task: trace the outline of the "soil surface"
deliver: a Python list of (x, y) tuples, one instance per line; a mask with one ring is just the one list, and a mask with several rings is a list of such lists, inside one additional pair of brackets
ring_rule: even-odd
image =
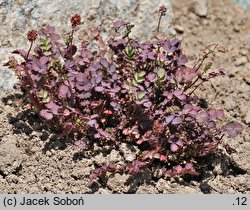
[(204, 46), (213, 43), (220, 43), (228, 49), (227, 53), (213, 57), (214, 66), (223, 66), (231, 71), (229, 76), (215, 79), (199, 90), (196, 94), (208, 101), (210, 107), (224, 108), (228, 118), (241, 121), (244, 126), (244, 132), (234, 140), (224, 138), (237, 152), (211, 160), (211, 168), (200, 180), (192, 180), (157, 178), (149, 170), (134, 176), (116, 173), (107, 175), (90, 188), (86, 187), (90, 171), (97, 166), (109, 161), (119, 162), (127, 159), (132, 159), (137, 152), (136, 148), (131, 148), (124, 144), (119, 152), (109, 147), (103, 147), (101, 152), (96, 153), (93, 157), (87, 152), (75, 149), (71, 141), (59, 141), (40, 122), (36, 116), (30, 114), (22, 100), (22, 95), (17, 92), (8, 93), (2, 96), (0, 102), (0, 193), (121, 193), (185, 193), (189, 194), (218, 193), (250, 193), (250, 108), (250, 11), (243, 10), (230, 0), (209, 0), (207, 5), (203, 5), (201, 9), (188, 0), (173, 1), (173, 24), (176, 31), (176, 36), (183, 40), (183, 48), (192, 63)]

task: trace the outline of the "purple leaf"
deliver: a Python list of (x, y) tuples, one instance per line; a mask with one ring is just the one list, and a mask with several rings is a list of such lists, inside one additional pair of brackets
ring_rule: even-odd
[(60, 106), (55, 103), (51, 101), (47, 104), (46, 103), (46, 107), (54, 114), (58, 114), (58, 109), (59, 111)]
[(209, 116), (207, 112), (203, 111), (200, 112), (196, 115), (196, 119), (198, 123), (207, 123), (209, 119)]
[(142, 104), (147, 108), (149, 108), (153, 105), (152, 102), (148, 101), (148, 102)]
[(88, 148), (87, 147), (87, 145), (85, 141), (81, 140), (74, 142), (73, 148), (76, 150), (79, 149), (79, 150), (84, 149)]
[(70, 90), (69, 90), (68, 86), (64, 85), (62, 85), (59, 89), (59, 96), (63, 98), (66, 98), (71, 96)]
[(183, 94), (183, 90), (175, 90), (173, 93), (177, 98), (181, 100), (185, 100), (186, 99), (186, 95)]
[(218, 109), (220, 110), (216, 110), (217, 118), (222, 119), (225, 117), (224, 112), (222, 109)]
[(70, 114), (70, 113), (69, 109), (67, 109), (65, 108), (62, 113), (63, 113), (63, 116), (69, 116)]
[(229, 71), (221, 67), (221, 68), (218, 69), (218, 72), (222, 75), (228, 75), (229, 73)]
[(190, 170), (194, 169), (193, 168), (193, 164), (191, 163), (186, 163), (185, 168), (185, 169)]
[(87, 75), (84, 73), (78, 73), (76, 79), (78, 82), (83, 82), (87, 80)]
[(26, 59), (27, 55), (27, 52), (23, 50), (15, 50), (11, 53), (16, 54), (18, 54), (22, 56), (22, 57)]
[(98, 122), (94, 119), (93, 119), (89, 121), (88, 120), (87, 125), (88, 125), (92, 127), (94, 127), (94, 125)]
[(91, 93), (89, 92), (85, 93), (77, 94), (77, 97), (81, 99), (87, 99), (91, 97)]
[(98, 87), (95, 87), (95, 91), (99, 92), (103, 92), (104, 90), (104, 88), (100, 86), (96, 86)]
[(44, 56), (39, 59), (40, 63), (41, 67), (42, 66), (48, 63), (49, 60), (48, 57)]
[(229, 125), (224, 126), (224, 130), (226, 131), (230, 138), (234, 138), (243, 131), (243, 126), (238, 122), (232, 122), (228, 124)]
[(174, 115), (170, 115), (165, 118), (165, 123), (168, 124), (174, 119)]
[(188, 61), (187, 57), (185, 56), (187, 55), (181, 54), (177, 61), (178, 66), (180, 66), (185, 65)]
[(175, 125), (180, 124), (182, 121), (183, 120), (179, 117), (175, 117), (172, 121), (172, 124)]
[(151, 82), (155, 82), (157, 79), (156, 74), (152, 73), (149, 73), (147, 77), (147, 79)]
[(171, 100), (173, 98), (173, 94), (169, 92), (165, 91), (162, 95), (164, 96), (169, 100)]
[(216, 124), (212, 121), (207, 124), (207, 128), (212, 129), (210, 128), (215, 128)]
[(172, 143), (171, 146), (171, 151), (174, 152), (178, 151), (179, 148), (176, 144)]
[(128, 23), (122, 20), (118, 20), (120, 21), (115, 22), (113, 26), (116, 28), (119, 28), (127, 24)]
[(101, 82), (102, 80), (102, 76), (100, 75), (98, 75), (96, 79), (96, 82), (97, 84)]
[(49, 111), (51, 110), (45, 109), (44, 109), (40, 111), (40, 115), (47, 120), (51, 120), (53, 118), (53, 114)]
[(86, 91), (86, 92), (91, 90), (92, 89), (92, 85), (90, 84), (86, 84), (88, 85), (83, 86), (83, 90)]
[(103, 57), (100, 61), (101, 64), (106, 68), (108, 68), (109, 64), (107, 60), (104, 58)]
[(65, 58), (67, 59), (71, 59), (73, 55), (77, 52), (77, 47), (74, 45), (69, 45), (66, 52), (65, 53)]
[(180, 165), (178, 165), (174, 167), (174, 171), (175, 170), (177, 174), (181, 174), (183, 170), (183, 167)]

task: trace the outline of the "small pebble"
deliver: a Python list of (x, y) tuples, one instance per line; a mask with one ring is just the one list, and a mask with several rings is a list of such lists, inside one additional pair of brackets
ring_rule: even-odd
[(185, 32), (184, 31), (184, 28), (180, 25), (176, 25), (175, 28), (176, 32), (181, 33)]
[(247, 57), (243, 56), (241, 57), (237, 59), (236, 58), (235, 65), (236, 66), (240, 66), (246, 64), (248, 61)]

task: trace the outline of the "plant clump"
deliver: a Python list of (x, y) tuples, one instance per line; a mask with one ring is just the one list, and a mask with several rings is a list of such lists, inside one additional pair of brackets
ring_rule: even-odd
[[(71, 31), (65, 41), (56, 33), (55, 28), (48, 25), (37, 31), (32, 30), (28, 33), (27, 37), (31, 44), (28, 51), (16, 50), (12, 53), (22, 56), (23, 62), (19, 63), (13, 56), (7, 65), (14, 69), (20, 81), (18, 87), (26, 94), (30, 104), (30, 109), (41, 117), (42, 121), (59, 132), (61, 138), (77, 134), (77, 140), (85, 141), (83, 148), (91, 150), (93, 142), (98, 142), (114, 145), (117, 149), (123, 143), (135, 145), (140, 149), (135, 160), (119, 165), (112, 162), (94, 170), (90, 176), (90, 185), (94, 182), (96, 178), (109, 171), (117, 171), (131, 174), (135, 174), (146, 168), (153, 170), (158, 167), (164, 176), (182, 176), (187, 174), (196, 175), (200, 174), (199, 159), (220, 153), (218, 145), (224, 145), (222, 138), (226, 134), (233, 138), (243, 130), (240, 122), (228, 122), (225, 118), (223, 110), (203, 107), (195, 94), (195, 90), (210, 79), (228, 73), (224, 68), (218, 68), (212, 69), (212, 63), (206, 61), (210, 54), (217, 52), (225, 52), (224, 48), (216, 44), (207, 46), (193, 67), (187, 65), (188, 60), (181, 47), (181, 41), (176, 38), (167, 39), (159, 38), (160, 19), (168, 12), (166, 6), (161, 6), (159, 11), (160, 15), (155, 38), (149, 41), (139, 41), (130, 37), (130, 33), (133, 27), (128, 21), (116, 21), (109, 31), (109, 38), (105, 41), (99, 28), (79, 32), (81, 17), (75, 14), (71, 19)], [(80, 45), (76, 45), (74, 39), (78, 32)], [(32, 45), (36, 44), (33, 51), (31, 51)]]

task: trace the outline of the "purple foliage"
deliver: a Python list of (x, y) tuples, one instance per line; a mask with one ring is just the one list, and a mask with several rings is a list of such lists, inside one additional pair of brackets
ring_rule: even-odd
[[(221, 138), (225, 132), (231, 137), (235, 137), (243, 129), (240, 123), (234, 122), (223, 124), (224, 114), (223, 110), (205, 109), (199, 106), (198, 99), (194, 92), (203, 83), (216, 76), (225, 75), (226, 71), (222, 68), (210, 70), (211, 65), (207, 65), (203, 70), (203, 64), (210, 54), (214, 52), (218, 45), (212, 45), (197, 62), (194, 67), (187, 66), (187, 58), (183, 53), (181, 47), (181, 41), (176, 38), (168, 40), (162, 39), (156, 39), (144, 42), (132, 39), (129, 35), (133, 26), (124, 21), (117, 21), (110, 31), (110, 38), (105, 41), (100, 34), (100, 29), (95, 29), (87, 31), (82, 40), (81, 47), (77, 48), (73, 43), (73, 37), (77, 32), (77, 26), (80, 22), (80, 17), (76, 16), (72, 24), (72, 35), (66, 40), (66, 44), (62, 44), (61, 37), (55, 33), (55, 27), (47, 26), (38, 31), (39, 41), (31, 40), (37, 43), (34, 52), (19, 50), (12, 52), (23, 57), (25, 62), (20, 63), (12, 61), (10, 67), (14, 69), (20, 81), (20, 87), (28, 96), (32, 108), (38, 112), (44, 122), (56, 128), (65, 136), (76, 134), (80, 137), (74, 147), (79, 149), (86, 148), (86, 144), (80, 139), (90, 137), (89, 141), (99, 141), (113, 143), (118, 147), (122, 141), (138, 146), (141, 150), (134, 161), (128, 162), (123, 166), (117, 166), (111, 163), (93, 171), (90, 177), (90, 183), (107, 171), (118, 171), (130, 173), (137, 173), (147, 167), (157, 164), (166, 176), (179, 176), (187, 174), (195, 175), (199, 173), (197, 159), (219, 152), (217, 145), (222, 144)], [(160, 12), (165, 13), (165, 7), (161, 7)]]

